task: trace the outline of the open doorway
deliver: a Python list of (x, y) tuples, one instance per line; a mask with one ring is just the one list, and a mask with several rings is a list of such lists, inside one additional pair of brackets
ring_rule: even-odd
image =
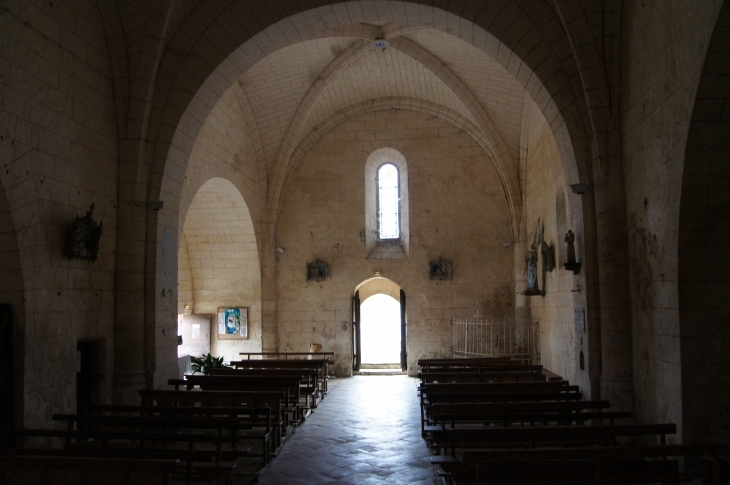
[(362, 282), (356, 289), (352, 296), (353, 364), (353, 371), (371, 370), (375, 369), (407, 371), (406, 341), (407, 337), (406, 302), (405, 292), (394, 282), (384, 277), (375, 277)]
[(376, 294), (361, 303), (361, 334), (362, 364), (400, 364), (401, 341), (400, 316), (400, 302), (389, 295)]

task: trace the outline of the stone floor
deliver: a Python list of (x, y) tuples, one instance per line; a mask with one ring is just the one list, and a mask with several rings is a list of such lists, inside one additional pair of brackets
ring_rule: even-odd
[(430, 453), (420, 435), (420, 413), (416, 389), (418, 380), (405, 376), (358, 376), (337, 380), (322, 403), (290, 439), (270, 465), (259, 477), (259, 484), (266, 485), (330, 484), (335, 485), (410, 485), (437, 485), (430, 461)]

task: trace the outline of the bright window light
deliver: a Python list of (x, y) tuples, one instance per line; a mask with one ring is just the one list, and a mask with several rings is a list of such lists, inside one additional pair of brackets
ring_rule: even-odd
[(393, 164), (386, 164), (381, 166), (378, 172), (378, 177), (379, 225), (380, 239), (395, 239), (399, 237), (399, 203), (398, 170)]

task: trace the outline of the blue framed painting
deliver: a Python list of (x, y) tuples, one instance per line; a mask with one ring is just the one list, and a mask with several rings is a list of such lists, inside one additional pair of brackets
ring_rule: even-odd
[(222, 339), (241, 340), (249, 338), (248, 329), (248, 322), (247, 307), (220, 307), (217, 314), (218, 332), (218, 339)]

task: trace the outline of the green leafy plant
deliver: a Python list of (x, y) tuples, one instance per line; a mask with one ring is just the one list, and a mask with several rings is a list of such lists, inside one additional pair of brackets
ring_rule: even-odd
[(227, 366), (223, 365), (223, 361), (224, 357), (212, 357), (210, 353), (206, 355), (201, 355), (201, 357), (191, 357), (191, 369), (193, 372), (193, 374), (200, 372), (206, 375), (209, 373), (209, 369), (214, 368), (222, 368)]

